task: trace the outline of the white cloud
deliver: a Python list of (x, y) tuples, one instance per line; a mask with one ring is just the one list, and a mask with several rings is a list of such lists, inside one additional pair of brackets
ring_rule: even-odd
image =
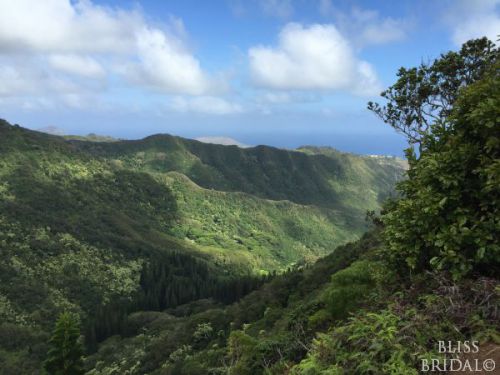
[(0, 81), (3, 84), (0, 84), (0, 97), (4, 96), (11, 96), (11, 92), (28, 94), (34, 91), (33, 81), (27, 80), (25, 76), (17, 69), (11, 66), (0, 65)]
[(260, 6), (263, 11), (266, 15), (279, 17), (280, 18), (287, 18), (292, 15), (293, 11), (293, 7), (291, 1), (292, 0), (259, 0)]
[(340, 33), (335, 26), (316, 24), (306, 27), (296, 23), (288, 23), (279, 34), (279, 42), (277, 47), (258, 46), (249, 49), (250, 68), (253, 79), (256, 84), (268, 88), (286, 90), (344, 90), (359, 94), (376, 94), (381, 90), (376, 74), (369, 63), (357, 59), (349, 43)]
[(134, 32), (144, 22), (140, 14), (134, 11), (123, 11), (96, 5), (90, 1), (84, 0), (72, 3), (68, 0), (46, 0), (42, 1), (22, 0), (11, 1), (3, 0), (0, 3), (0, 50), (32, 50), (38, 52), (101, 52), (105, 53), (114, 52), (128, 52), (134, 41)]
[(212, 84), (200, 67), (199, 61), (190, 54), (179, 41), (158, 30), (150, 29), (143, 29), (137, 36), (137, 55), (139, 60), (139, 64), (131, 64), (126, 69), (128, 76), (134, 81), (169, 92), (186, 94), (199, 95), (209, 92)]
[[(185, 42), (186, 34), (182, 20), (171, 17), (163, 28), (148, 24), (139, 10), (129, 10), (98, 5), (89, 0), (46, 0), (42, 1), (24, 0), (0, 0), (0, 57), (4, 66), (0, 74), (3, 79), (0, 95), (18, 95), (46, 90), (53, 91), (61, 90), (60, 94), (67, 94), (70, 85), (72, 95), (87, 95), (89, 89), (100, 92), (106, 75), (116, 75), (126, 79), (128, 83), (140, 88), (150, 88), (170, 94), (208, 95), (225, 86), (210, 77), (203, 69), (199, 61), (187, 47)], [(16, 65), (15, 60), (21, 57), (24, 62), (22, 68)], [(26, 82), (25, 76), (34, 76), (34, 82)], [(76, 104), (75, 98), (64, 102)], [(97, 81), (92, 89), (90, 81)]]
[(3, 82), (0, 86), (0, 96), (6, 97), (10, 97), (34, 95), (44, 95), (56, 93), (64, 94), (77, 92), (81, 90), (78, 86), (71, 81), (48, 73), (42, 69), (37, 68), (38, 61), (21, 62), (18, 58), (13, 61), (7, 62), (0, 60), (0, 82)]
[(53, 55), (49, 57), (49, 62), (52, 67), (63, 72), (71, 74), (79, 75), (84, 77), (93, 78), (100, 78), (105, 76), (105, 71), (103, 67), (94, 59), (90, 57), (86, 56), (80, 56), (72, 54), (70, 55), (61, 55)]
[(403, 18), (381, 17), (378, 11), (365, 9), (354, 7), (348, 12), (341, 11), (333, 6), (332, 0), (319, 0), (319, 11), (322, 16), (333, 18), (340, 30), (348, 36), (357, 47), (363, 47), (367, 45), (377, 45), (389, 43), (406, 39), (408, 31), (412, 26), (412, 21)]
[(406, 38), (406, 33), (407, 23), (404, 21), (391, 18), (385, 18), (381, 20), (378, 19), (378, 15), (374, 15), (370, 20), (363, 20), (358, 23), (364, 23), (364, 27), (361, 28), (362, 31), (359, 37), (360, 44), (370, 45), (375, 44), (383, 44), (403, 40)]
[(497, 37), (500, 33), (500, 0), (464, 1), (466, 0), (452, 2), (450, 7), (446, 10), (445, 18), (452, 29), (452, 40), (456, 45), (460, 45), (468, 40), (485, 36), (491, 40), (496, 41)]
[(217, 115), (224, 115), (244, 112), (243, 109), (239, 104), (232, 103), (218, 97), (204, 96), (197, 97), (175, 97), (170, 104), (170, 108), (179, 112), (192, 112)]

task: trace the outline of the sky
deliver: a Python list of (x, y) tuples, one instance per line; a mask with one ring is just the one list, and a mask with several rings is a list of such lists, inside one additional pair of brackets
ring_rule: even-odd
[(157, 133), (167, 133), (192, 138), (211, 136), (231, 137), (247, 145), (265, 144), (279, 147), (294, 148), (303, 145), (331, 146), (344, 151), (366, 154), (401, 155), (406, 143), (404, 138), (366, 109), (369, 100), (381, 102), (379, 93), (396, 81), (397, 68), (415, 66), (431, 60), (473, 38), (487, 36), (493, 41), (500, 32), (500, 0), (378, 0), (135, 0), (0, 0), (0, 118), (34, 129), (54, 126), (71, 135), (94, 133), (122, 138), (134, 139)]

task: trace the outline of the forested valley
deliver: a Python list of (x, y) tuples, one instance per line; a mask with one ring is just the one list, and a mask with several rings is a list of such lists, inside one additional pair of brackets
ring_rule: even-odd
[(396, 82), (381, 94), (385, 104), (369, 103), (367, 108), (409, 139), (405, 159), (353, 155), (328, 148), (308, 147), (286, 150), (263, 146), (244, 148), (208, 144), (163, 134), (137, 140), (62, 137), (32, 131), (4, 120), (0, 121), (0, 374), (161, 374), (166, 375), (245, 374), (419, 374), (423, 361), (447, 356), (438, 351), (437, 341), (478, 341), (481, 352), (498, 350), (500, 343), (499, 323), (500, 271), (500, 69), (496, 45), (485, 38), (467, 41), (459, 51), (451, 51), (420, 67), (399, 69)]

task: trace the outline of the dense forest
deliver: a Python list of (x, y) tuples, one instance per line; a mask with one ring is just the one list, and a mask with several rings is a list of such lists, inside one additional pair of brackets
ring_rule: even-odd
[(459, 51), (452, 51), (416, 68), (400, 68), (395, 84), (382, 93), (384, 104), (369, 103), (367, 108), (408, 138), (407, 167), (403, 161), (389, 157), (373, 158), (341, 153), (333, 149), (305, 147), (292, 151), (261, 146), (247, 149), (202, 143), (160, 134), (137, 141), (92, 141), (84, 138), (68, 139), (35, 132), (4, 122), (0, 123), (0, 368), (2, 374), (198, 374), (302, 374), (419, 374), (424, 363), (452, 355), (438, 351), (437, 341), (478, 341), (480, 356), (499, 352), (500, 254), (500, 86), (498, 48), (486, 38), (468, 41)]
[(225, 304), (236, 301), (278, 274), (312, 263), (339, 245), (358, 238), (366, 228), (365, 209), (377, 210), (383, 198), (394, 194), (394, 183), (403, 177), (404, 167), (399, 159), (385, 158), (378, 160), (329, 150), (329, 154), (281, 150), (263, 146), (251, 149), (206, 144), (166, 135), (159, 135), (136, 141), (122, 141), (81, 137), (60, 137), (32, 131), (1, 121), (0, 126), (0, 360), (3, 374), (35, 373), (40, 368), (48, 349), (48, 338), (56, 317), (65, 312), (78, 317), (87, 355), (98, 349), (98, 344), (110, 336), (129, 332), (128, 315), (138, 311), (161, 311), (201, 299), (210, 299)]

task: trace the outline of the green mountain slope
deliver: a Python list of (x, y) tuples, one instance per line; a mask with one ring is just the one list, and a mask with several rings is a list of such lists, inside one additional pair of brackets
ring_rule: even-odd
[(74, 142), (76, 147), (129, 168), (151, 172), (161, 172), (176, 171), (184, 174), (201, 187), (223, 191), (234, 191), (245, 192), (263, 198), (277, 200), (288, 200), (302, 204), (314, 204), (336, 209), (357, 210), (365, 211), (377, 207), (387, 193), (392, 191), (395, 182), (402, 178), (402, 168), (397, 161), (381, 165), (373, 160), (348, 154), (337, 153), (328, 155), (316, 154), (307, 155), (303, 152), (285, 150), (264, 146), (244, 149), (233, 146), (227, 146), (208, 144), (166, 135), (156, 135), (137, 141), (127, 141), (108, 143)]
[(365, 210), (378, 208), (379, 198), (391, 194), (394, 181), (402, 177), (403, 171), (398, 165), (374, 166), (357, 157), (340, 158), (282, 150), (263, 146), (243, 150), (236, 147), (212, 145), (164, 135), (151, 137), (138, 141), (95, 142), (74, 140), (32, 131), (1, 121), (0, 126), (0, 327), (0, 337), (18, 337), (14, 340), (0, 340), (0, 362), (4, 363), (3, 373), (30, 373), (40, 362), (46, 351), (47, 335), (54, 318), (62, 311), (72, 311), (80, 315), (89, 349), (95, 346), (97, 342), (123, 329), (125, 316), (131, 311), (164, 309), (202, 298), (232, 302), (262, 283), (256, 276), (284, 270), (291, 266), (309, 263), (330, 252), (338, 245), (358, 238), (366, 227)]
[[(233, 305), (225, 306), (209, 300), (198, 301), (181, 307), (160, 312), (139, 312), (129, 316), (127, 334), (122, 337), (115, 336), (104, 342), (98, 352), (88, 358), (87, 364), (90, 374), (126, 373), (192, 375), (211, 374), (263, 374), (267, 366), (268, 373), (287, 373), (275, 367), (274, 372), (269, 371), (278, 362), (284, 365), (304, 356), (311, 340), (317, 330), (324, 330), (333, 319), (328, 311), (326, 293), (329, 288), (331, 275), (348, 267), (360, 257), (371, 253), (379, 243), (377, 234), (372, 232), (364, 236), (361, 241), (337, 248), (334, 253), (321, 259), (310, 267), (281, 275)], [(361, 297), (366, 294), (365, 289), (360, 295), (351, 295), (350, 305), (338, 314), (340, 318), (361, 305)], [(210, 327), (205, 337), (195, 334), (207, 323)], [(367, 291), (372, 287), (366, 286)]]
[(282, 374), (306, 375), (327, 374), (419, 374), (423, 360), (435, 359), (442, 361), (446, 355), (438, 352), (437, 343), (442, 340), (477, 342), (483, 355), (491, 356), (499, 348), (497, 310), (500, 299), (498, 278), (474, 278), (455, 282), (444, 273), (429, 275), (416, 275), (411, 281), (402, 279), (388, 267), (378, 250), (382, 245), (379, 230), (373, 230), (354, 243), (342, 246), (310, 267), (281, 275), (232, 305), (222, 305), (210, 300), (201, 300), (173, 309), (138, 312), (128, 316), (127, 329), (123, 335), (111, 337), (101, 344), (98, 352), (87, 357), (86, 364), (88, 374), (99, 375), (118, 373), (173, 375), (235, 374), (239, 375)]
[[(467, 42), (459, 53), (449, 52), (430, 64), (423, 64), (416, 68), (399, 70), (397, 82), (381, 95), (389, 102), (386, 108), (372, 103), (368, 106), (391, 125), (403, 132), (420, 148), (418, 154), (412, 146), (407, 151), (409, 170), (407, 179), (397, 185), (401, 196), (386, 203), (380, 216), (370, 215), (375, 226), (359, 240), (337, 248), (329, 255), (308, 266), (280, 275), (232, 305), (222, 305), (208, 299), (161, 311), (131, 313), (125, 333), (106, 340), (95, 354), (89, 356), (86, 363), (89, 374), (98, 375), (117, 373), (179, 375), (223, 374), (234, 375), (318, 375), (375, 374), (414, 375), (432, 372), (451, 373), (494, 372), (500, 360), (500, 279), (500, 132), (500, 67), (497, 48), (485, 38)], [(428, 109), (439, 119), (429, 127), (423, 126), (421, 117), (412, 115)], [(301, 151), (308, 154), (336, 155), (333, 150), (305, 148)], [(449, 108), (434, 104), (436, 97)], [(387, 160), (380, 159), (373, 162), (385, 164)]]
[[(168, 233), (178, 215), (176, 202), (169, 188), (145, 173), (111, 168), (107, 163), (81, 152), (62, 139), (2, 124), (0, 130), (0, 335), (0, 362), (3, 373), (30, 373), (38, 366), (46, 351), (46, 336), (54, 316), (66, 310), (78, 313), (89, 332), (87, 338), (92, 344), (118, 329), (123, 315), (127, 310), (157, 308), (163, 305), (172, 306), (195, 299), (210, 296), (224, 300), (230, 300), (244, 294), (254, 280), (240, 282), (241, 276), (253, 271), (244, 263), (222, 264), (186, 241), (180, 241)], [(147, 279), (159, 269), (161, 274), (153, 281), (162, 288), (158, 290)]]
[(199, 187), (183, 175), (176, 172), (170, 172), (158, 178), (171, 188), (178, 206), (179, 218), (171, 232), (175, 237), (185, 240), (213, 254), (240, 254), (253, 269), (262, 271), (277, 270), (294, 264), (300, 261), (308, 263), (327, 253), (338, 245), (357, 238), (362, 227), (354, 225), (350, 217), (334, 210), (297, 204), (289, 201), (276, 201), (263, 199), (244, 193), (222, 192)]
[[(404, 174), (397, 162), (381, 165), (369, 159), (346, 154), (311, 155), (261, 146), (253, 149), (207, 144), (164, 135), (151, 137), (138, 141), (98, 142), (65, 141), (61, 138), (4, 125), (1, 146), (4, 150), (3, 177), (4, 190), (17, 197), (9, 211), (16, 210), (21, 203), (25, 209), (16, 216), (25, 214), (47, 226), (54, 220), (66, 230), (70, 227), (90, 236), (98, 231), (96, 225), (106, 229), (105, 237), (116, 234), (116, 225), (131, 234), (146, 224), (164, 236), (172, 236), (202, 250), (235, 255), (239, 252), (252, 266), (253, 270), (280, 270), (302, 260), (312, 260), (327, 253), (337, 245), (356, 238), (366, 229), (365, 211), (378, 209), (380, 200), (392, 193), (394, 184)], [(120, 221), (113, 211), (127, 211), (126, 219)], [(134, 213), (145, 214), (136, 221)]]

